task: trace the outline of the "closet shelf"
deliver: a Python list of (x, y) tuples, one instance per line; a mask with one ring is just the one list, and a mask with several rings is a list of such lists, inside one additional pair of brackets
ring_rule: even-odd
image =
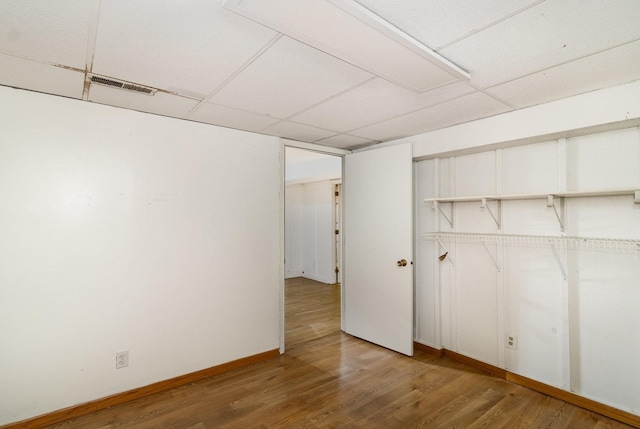
[(432, 240), (440, 242), (475, 244), (490, 244), (527, 247), (551, 247), (572, 250), (582, 250), (621, 253), (640, 253), (640, 240), (613, 239), (607, 238), (595, 238), (568, 236), (539, 236), (529, 235), (495, 234), (457, 233), (432, 232), (422, 234), (422, 240)]
[(550, 196), (555, 197), (565, 197), (569, 198), (586, 197), (611, 196), (634, 195), (634, 203), (640, 203), (640, 190), (632, 188), (616, 189), (592, 191), (580, 191), (558, 192), (554, 192), (539, 194), (515, 194), (484, 196), (439, 197), (423, 199), (425, 203), (432, 202), (471, 202), (487, 200), (501, 201), (508, 200), (544, 199)]

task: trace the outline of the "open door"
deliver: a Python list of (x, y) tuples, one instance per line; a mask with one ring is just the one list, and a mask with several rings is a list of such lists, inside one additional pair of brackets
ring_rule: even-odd
[(344, 263), (343, 268), (344, 296), (343, 327), (346, 332), (352, 335), (407, 355), (413, 355), (413, 245), (412, 188), (412, 153), (410, 143), (346, 155), (344, 161), (343, 193)]

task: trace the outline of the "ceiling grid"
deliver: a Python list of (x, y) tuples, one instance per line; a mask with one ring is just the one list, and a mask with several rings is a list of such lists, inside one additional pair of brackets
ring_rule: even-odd
[[(483, 0), (478, 2), (426, 0), (310, 0), (304, 4), (294, 0), (197, 0), (145, 2), (140, 0), (57, 0), (5, 0), (0, 3), (0, 84), (88, 101), (339, 148), (352, 149), (443, 128), (600, 89), (640, 80), (640, 1), (617, 0), (615, 7), (602, 0)], [(401, 61), (435, 60), (440, 54), (446, 61), (436, 67), (446, 71), (448, 63), (469, 73), (455, 74), (450, 82), (417, 89), (401, 80), (422, 77)], [(153, 96), (90, 84), (93, 75), (157, 90)], [(250, 19), (233, 10), (238, 3), (257, 6), (260, 13)], [(308, 21), (314, 28), (305, 36)], [(355, 41), (356, 53), (347, 49)], [(398, 48), (382, 51), (395, 43)]]

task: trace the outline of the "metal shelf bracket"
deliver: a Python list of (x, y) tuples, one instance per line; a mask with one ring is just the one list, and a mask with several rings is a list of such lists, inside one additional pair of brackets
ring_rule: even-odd
[(567, 278), (567, 270), (566, 270), (564, 265), (555, 245), (551, 243), (551, 247), (553, 251), (553, 252), (563, 276), (563, 278), (566, 282)]
[(482, 241), (482, 243), (490, 258), (494, 264), (496, 268), (497, 271), (500, 272), (500, 268), (497, 262), (496, 257), (495, 259), (485, 241)]
[(433, 201), (433, 208), (438, 210), (440, 212), (450, 225), (451, 228), (453, 228), (453, 203), (450, 203), (451, 209), (451, 218), (444, 212), (438, 201)]
[(481, 202), (481, 208), (483, 209), (487, 209), (487, 210), (493, 219), (497, 226), (500, 231), (501, 227), (501, 210), (502, 212), (501, 206), (502, 208), (501, 200), (496, 200), (497, 202), (497, 216), (493, 212), (490, 207), (487, 203), (487, 198), (482, 197)]
[(555, 214), (559, 223), (561, 232), (565, 232), (564, 217), (565, 212), (564, 207), (564, 197), (558, 197), (559, 203), (559, 211), (557, 207), (556, 207), (554, 195), (547, 195), (547, 207), (553, 208)]

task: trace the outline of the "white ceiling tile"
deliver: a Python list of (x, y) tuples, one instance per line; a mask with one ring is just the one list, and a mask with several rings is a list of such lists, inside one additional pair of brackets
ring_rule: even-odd
[(152, 96), (130, 92), (124, 90), (93, 84), (91, 84), (89, 92), (89, 101), (140, 111), (179, 118), (185, 116), (200, 101), (161, 92), (158, 92)]
[(210, 101), (220, 104), (279, 118), (286, 118), (300, 111), (369, 79), (372, 75), (351, 65), (287, 37), (283, 36), (276, 43), (216, 94)]
[(640, 0), (617, 0), (614, 8), (610, 2), (599, 0), (548, 0), (494, 26), (450, 46), (439, 52), (444, 56), (471, 73), (471, 82), (481, 87), (489, 87), (616, 46), (640, 38)]
[(52, 64), (58, 64), (83, 70), (85, 69), (90, 21), (93, 1), (61, 0), (54, 1), (48, 0), (1, 0), (0, 5), (0, 53), (5, 53)]
[(486, 90), (489, 93), (520, 108), (542, 103), (605, 87), (613, 86), (640, 79), (640, 40), (628, 44), (527, 76)]
[(52, 66), (7, 55), (0, 54), (0, 84), (14, 87), (21, 88), (58, 95), (75, 98), (82, 98), (84, 83), (84, 73), (74, 71), (59, 67)]
[(379, 143), (378, 141), (350, 135), (346, 134), (341, 134), (333, 136), (314, 142), (321, 145), (323, 145), (337, 148), (348, 149), (353, 149), (371, 145), (374, 144)]
[(203, 98), (208, 95), (261, 49), (277, 33), (221, 8), (219, 1), (201, 0), (158, 0), (151, 2), (133, 2), (129, 0), (110, 0), (101, 2), (100, 20), (96, 43), (93, 69), (94, 73), (163, 89), (183, 95)]
[(320, 50), (380, 77), (417, 92), (421, 92), (468, 77), (465, 72), (422, 49), (419, 45), (405, 38), (395, 27), (352, 0), (342, 1), (312, 0), (228, 0), (224, 7), (263, 24), (287, 36)]
[(305, 142), (314, 142), (336, 134), (335, 132), (286, 121), (282, 121), (263, 130), (264, 133), (268, 134)]
[(188, 119), (226, 127), (258, 132), (280, 121), (274, 118), (260, 115), (253, 113), (214, 104), (210, 103), (204, 103), (188, 117)]
[(356, 0), (361, 4), (425, 45), (435, 50), (463, 37), (471, 34), (519, 11), (542, 0), (487, 0), (471, 2), (467, 0), (406, 0), (402, 1), (376, 0)]
[(292, 117), (294, 121), (328, 129), (345, 132), (388, 119), (454, 98), (475, 91), (468, 85), (461, 82), (448, 85), (422, 94), (418, 94), (381, 79), (376, 78)]
[(383, 122), (351, 132), (351, 134), (366, 138), (377, 139), (385, 141), (417, 134), (433, 130), (506, 112), (512, 109), (508, 106), (480, 92), (477, 92), (466, 96)]

